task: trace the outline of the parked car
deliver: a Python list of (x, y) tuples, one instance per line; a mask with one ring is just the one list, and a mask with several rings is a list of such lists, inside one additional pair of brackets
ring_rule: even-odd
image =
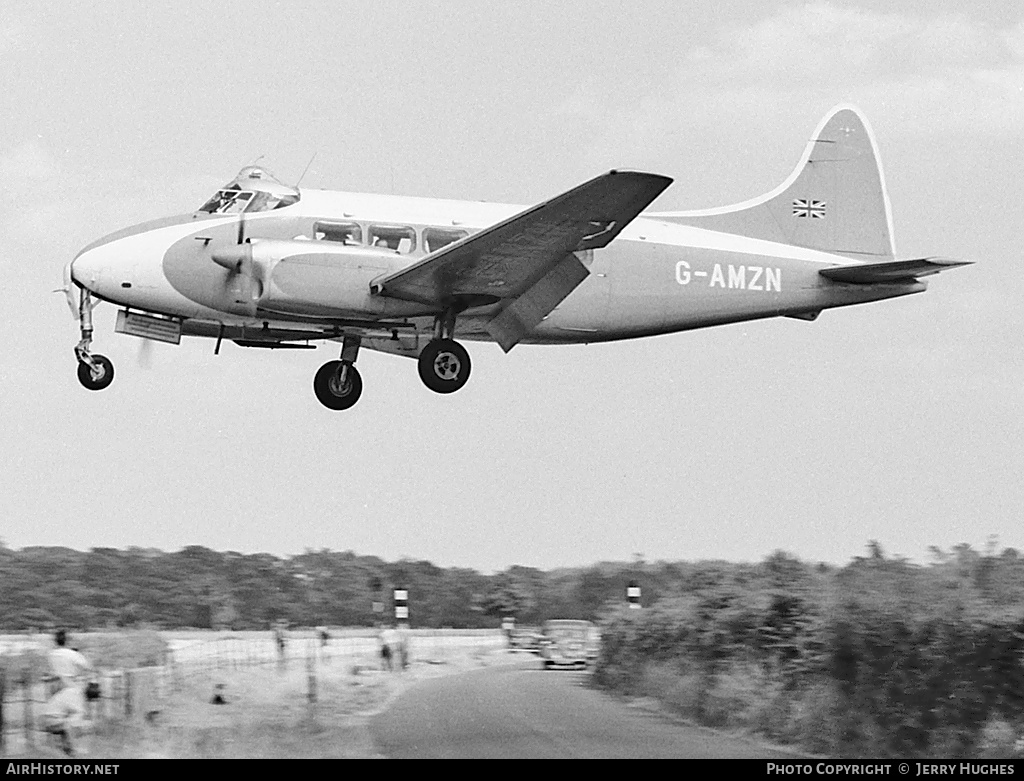
[(557, 619), (547, 621), (542, 625), (540, 654), (544, 668), (559, 667), (585, 668), (593, 663), (599, 652), (599, 634), (596, 626), (591, 621), (579, 620)]
[(540, 631), (538, 627), (517, 627), (511, 631), (509, 638), (509, 644), (512, 649), (524, 650), (534, 652), (539, 651), (539, 643), (541, 636)]

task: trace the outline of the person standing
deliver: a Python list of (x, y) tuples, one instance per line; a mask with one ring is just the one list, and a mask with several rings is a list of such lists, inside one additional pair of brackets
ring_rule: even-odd
[(380, 634), (381, 652), (384, 668), (389, 671), (393, 671), (399, 660), (396, 655), (399, 650), (400, 637), (396, 629), (389, 624)]
[(62, 751), (69, 756), (75, 756), (75, 742), (85, 733), (86, 705), (84, 688), (89, 675), (95, 673), (95, 668), (83, 654), (67, 646), (67, 632), (62, 629), (55, 633), (56, 647), (50, 652), (48, 659), (51, 679), (54, 684), (54, 692), (47, 702), (43, 715), (45, 731), (60, 737)]
[(278, 653), (278, 663), (280, 668), (284, 668), (286, 660), (286, 645), (285, 624), (279, 621), (274, 623), (273, 628), (274, 638)]

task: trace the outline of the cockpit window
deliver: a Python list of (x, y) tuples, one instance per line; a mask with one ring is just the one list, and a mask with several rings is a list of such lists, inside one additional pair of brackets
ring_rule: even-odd
[(298, 194), (285, 194), (262, 192), (257, 192), (246, 212), (265, 211), (282, 208), (297, 202), (299, 198)]
[(242, 191), (237, 188), (226, 188), (219, 191), (205, 204), (198, 210), (203, 212), (225, 214), (244, 212), (255, 193)]
[(298, 190), (283, 184), (263, 169), (251, 166), (242, 169), (234, 180), (219, 191), (198, 210), (210, 214), (228, 214), (261, 212), (285, 207), (297, 202), (300, 197)]

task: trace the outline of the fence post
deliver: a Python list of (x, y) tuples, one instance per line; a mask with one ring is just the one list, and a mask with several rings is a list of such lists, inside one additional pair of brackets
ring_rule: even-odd
[(131, 669), (123, 671), (125, 707), (125, 716), (129, 718), (132, 714), (133, 706), (132, 700), (133, 694), (133, 677)]
[(6, 668), (0, 666), (0, 756), (3, 756), (5, 752), (5, 731), (4, 704), (6, 692)]
[(107, 700), (110, 698), (108, 692), (110, 691), (109, 680), (105, 672), (100, 672), (97, 677), (100, 684), (100, 696), (96, 703), (97, 723), (105, 721), (107, 717)]
[(308, 687), (308, 700), (310, 704), (316, 703), (317, 697), (317, 682), (313, 655), (315, 651), (312, 644), (310, 642), (307, 646), (307, 656), (306, 660)]
[(34, 748), (33, 716), (34, 694), (29, 670), (25, 670), (22, 679), (22, 684), (24, 700), (24, 723), (26, 746), (30, 749)]

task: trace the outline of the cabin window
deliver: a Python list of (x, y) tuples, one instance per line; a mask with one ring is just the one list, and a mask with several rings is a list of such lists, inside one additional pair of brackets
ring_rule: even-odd
[(314, 237), (319, 240), (325, 240), (348, 244), (362, 244), (362, 228), (358, 223), (344, 222), (333, 222), (321, 221), (314, 224)]
[(368, 230), (368, 242), (371, 246), (394, 250), (405, 255), (412, 252), (416, 249), (416, 233), (414, 229), (408, 226), (386, 225), (371, 225)]
[(428, 253), (434, 252), (447, 245), (466, 237), (468, 235), (467, 231), (458, 229), (436, 228), (432, 227), (424, 229), (423, 236), (425, 248)]

